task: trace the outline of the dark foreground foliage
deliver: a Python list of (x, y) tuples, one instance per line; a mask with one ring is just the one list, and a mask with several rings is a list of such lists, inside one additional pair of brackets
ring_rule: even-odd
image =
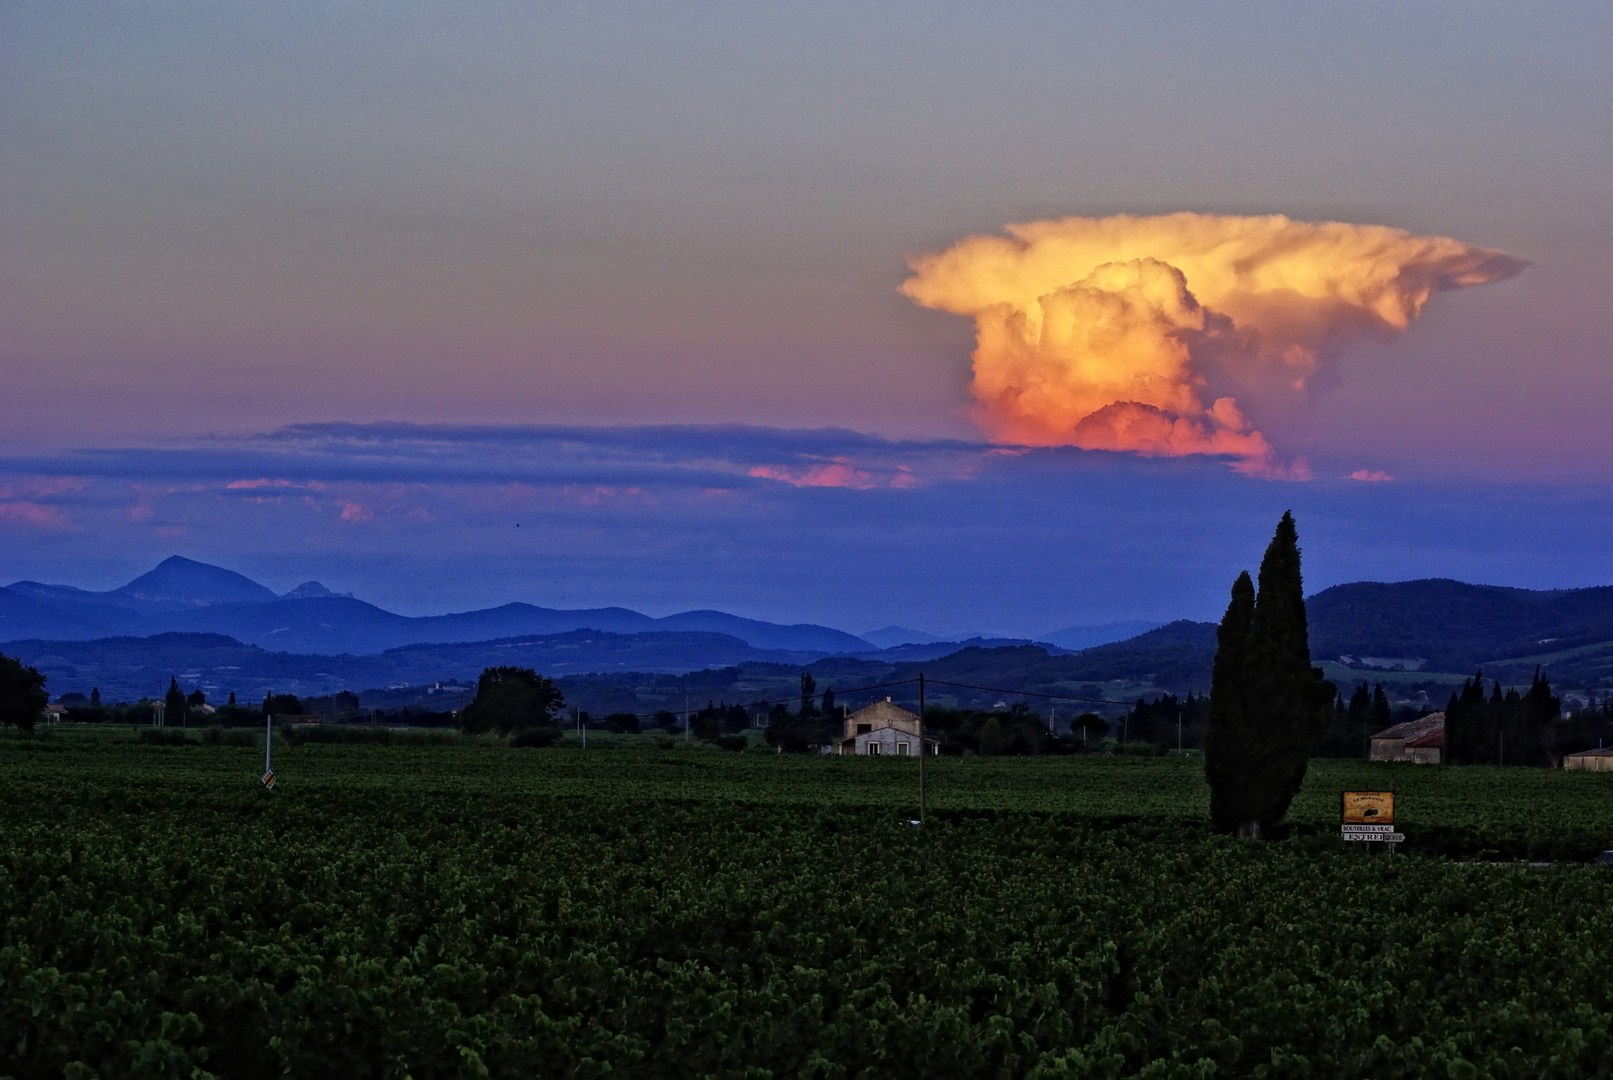
[[(1315, 769), (1289, 842), (1255, 845), (1213, 835), (1203, 823), (1207, 797), (1197, 763), (1155, 758), (937, 762), (931, 775), (934, 815), (922, 828), (907, 824), (913, 763), (690, 751), (522, 753), (484, 747), (398, 748), (308, 744), (277, 753), (278, 790), (253, 788), (262, 749), (194, 744), (179, 748), (117, 740), (43, 753), (17, 739), (1, 746), (0, 1075), (693, 1076), (1587, 1075), (1613, 1070), (1613, 947), (1598, 916), (1613, 902), (1613, 872), (1588, 864), (1540, 868), (1410, 855), (1372, 857), (1325, 841), (1329, 801), (1355, 774)], [(1501, 769), (1374, 772), (1397, 782), (1404, 804), (1455, 829), (1471, 794), (1473, 828), (1495, 838), (1532, 814), (1502, 797)], [(1522, 792), (1605, 837), (1607, 777), (1532, 773)]]

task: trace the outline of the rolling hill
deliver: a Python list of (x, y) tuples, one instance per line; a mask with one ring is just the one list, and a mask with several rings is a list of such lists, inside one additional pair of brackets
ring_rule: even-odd
[(175, 556), (120, 588), (102, 592), (24, 581), (0, 589), (0, 642), (27, 640), (83, 641), (103, 637), (138, 637), (164, 633), (214, 633), (271, 650), (302, 653), (371, 654), (411, 644), (441, 644), (592, 630), (623, 634), (704, 633), (736, 638), (755, 649), (826, 653), (872, 652), (875, 646), (847, 632), (812, 624), (781, 625), (708, 610), (687, 611), (657, 618), (621, 607), (567, 610), (516, 603), (481, 610), (421, 617), (399, 615), (353, 597), (334, 594), (317, 582), (306, 582), (283, 597), (233, 571)]
[(1307, 600), (1312, 656), (1366, 670), (1403, 668), (1419, 671), (1469, 673), (1481, 667), (1488, 673), (1515, 680), (1519, 671), (1541, 662), (1555, 682), (1582, 682), (1603, 677), (1596, 674), (1596, 659), (1613, 656), (1613, 587), (1541, 591), (1468, 584), (1445, 578), (1393, 583), (1357, 583), (1331, 587)]
[[(570, 679), (596, 676), (626, 693), (634, 681), (723, 669), (732, 694), (779, 690), (804, 669), (842, 686), (927, 675), (984, 688), (969, 700), (995, 699), (995, 688), (1059, 695), (1101, 686), (1185, 691), (1207, 689), (1215, 650), (1214, 623), (1180, 621), (1074, 651), (1041, 642), (993, 639), (958, 642), (910, 640), (929, 635), (896, 626), (874, 634), (884, 641), (911, 639), (883, 650), (861, 637), (813, 624), (781, 625), (703, 609), (656, 618), (622, 607), (562, 610), (522, 603), (427, 617), (403, 616), (308, 581), (282, 597), (237, 573), (176, 557), (120, 588), (102, 592), (24, 581), (0, 589), (0, 638), (4, 651), (48, 673), (54, 694), (98, 686), (106, 693), (159, 694), (170, 672), (211, 691), (284, 689), (306, 694), (472, 678), (485, 666), (511, 662)], [(1307, 599), (1313, 657), (1339, 681), (1436, 682), (1479, 669), (1506, 682), (1525, 681), (1539, 664), (1558, 689), (1613, 688), (1613, 587), (1539, 591), (1432, 579), (1397, 583), (1355, 583), (1329, 588)], [(1070, 629), (1065, 641), (1121, 631), (1127, 623)]]

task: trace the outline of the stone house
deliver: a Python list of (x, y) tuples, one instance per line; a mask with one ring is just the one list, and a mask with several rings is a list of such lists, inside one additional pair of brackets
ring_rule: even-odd
[(1613, 748), (1595, 748), (1563, 756), (1563, 766), (1564, 770), (1589, 771), (1613, 771)]
[(1445, 744), (1445, 713), (1439, 712), (1391, 726), (1371, 736), (1370, 740), (1369, 761), (1404, 761), (1423, 764), (1442, 764)]
[[(920, 721), (917, 714), (894, 704), (887, 698), (845, 716), (842, 737), (837, 748), (838, 754), (912, 756), (916, 751)], [(938, 741), (927, 736), (923, 740), (926, 751), (932, 755), (938, 754)]]

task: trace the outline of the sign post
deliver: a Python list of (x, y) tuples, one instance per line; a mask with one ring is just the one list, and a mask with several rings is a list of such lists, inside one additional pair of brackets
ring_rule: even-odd
[(265, 767), (260, 782), (266, 790), (272, 790), (276, 782), (276, 778), (272, 768), (272, 714), (266, 717)]
[(1344, 791), (1341, 800), (1341, 839), (1347, 842), (1385, 842), (1392, 846), (1405, 840), (1405, 835), (1396, 831), (1394, 791)]

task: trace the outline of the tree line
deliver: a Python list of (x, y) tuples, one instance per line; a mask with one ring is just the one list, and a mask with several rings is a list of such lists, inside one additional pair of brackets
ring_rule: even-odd
[[(1140, 700), (1120, 719), (1122, 743), (1136, 724), (1138, 739), (1168, 743), (1174, 725), (1178, 747), (1201, 732), (1213, 827), (1257, 840), (1279, 827), (1302, 783), (1313, 751), (1360, 753), (1365, 739), (1392, 719), (1383, 687), (1358, 686), (1347, 701), (1311, 662), (1297, 529), (1291, 513), (1284, 513), (1261, 559), (1256, 580), (1246, 570), (1238, 575), (1218, 629), (1209, 698), (1163, 696), (1152, 703)], [(1561, 705), (1538, 668), (1527, 691), (1486, 690), (1477, 674), (1446, 705), (1445, 760), (1457, 764), (1556, 764), (1567, 731), (1559, 721)], [(464, 733), (505, 735), (514, 745), (547, 746), (559, 740), (565, 699), (554, 681), (529, 668), (502, 666), (483, 670), (471, 702), (457, 716)], [(758, 723), (766, 703), (768, 742), (780, 750), (831, 746), (841, 737), (832, 688), (819, 694), (812, 674), (803, 671), (795, 710), (781, 702), (732, 705), (713, 703), (683, 718), (686, 732), (738, 750), (745, 745), (744, 729)], [(1084, 714), (1067, 736), (1046, 729), (1040, 717), (1021, 703), (1005, 711), (925, 710), (925, 726), (951, 750), (990, 754), (1076, 752), (1096, 733), (1112, 730), (1093, 714)], [(29, 729), (45, 704), (44, 678), (35, 670), (0, 656), (0, 721)], [(172, 677), (164, 705), (183, 717), (194, 704)], [(260, 711), (300, 710), (302, 703), (269, 696)], [(639, 729), (639, 718), (615, 713), (605, 723), (623, 730)]]

